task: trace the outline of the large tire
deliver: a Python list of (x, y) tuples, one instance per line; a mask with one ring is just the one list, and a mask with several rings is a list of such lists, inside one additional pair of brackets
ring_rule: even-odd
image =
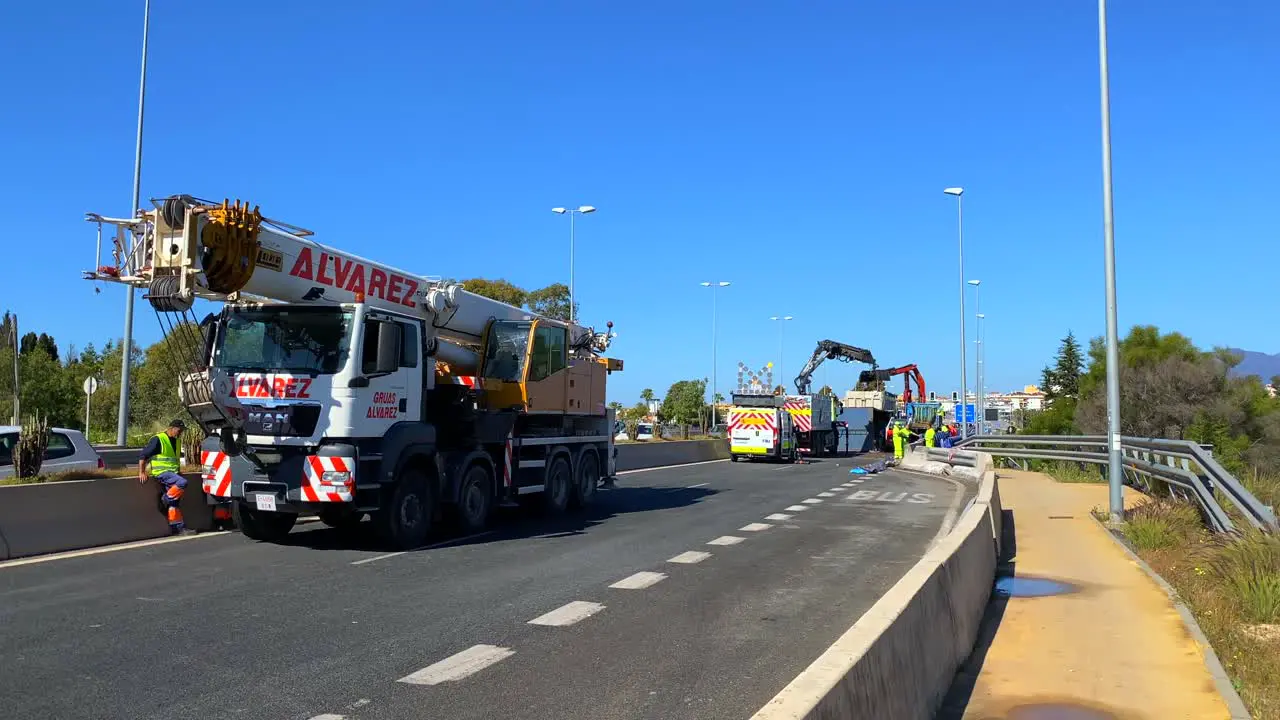
[(373, 515), (374, 530), (381, 540), (399, 550), (409, 550), (423, 545), (431, 528), (434, 510), (434, 498), (424, 473), (416, 468), (410, 467), (401, 471), (395, 484), (391, 489), (385, 505)]
[(345, 505), (321, 510), (318, 514), (321, 522), (330, 527), (342, 531), (349, 531), (357, 528), (365, 515)]
[(572, 490), (571, 464), (563, 454), (554, 459), (547, 471), (546, 482), (542, 496), (542, 505), (545, 510), (552, 513), (561, 513), (567, 508)]
[(493, 479), (489, 470), (481, 463), (474, 463), (465, 471), (460, 484), (457, 504), (451, 508), (451, 513), (459, 528), (468, 532), (478, 532), (487, 525), (493, 501)]
[(580, 458), (577, 480), (574, 484), (570, 499), (571, 508), (579, 509), (588, 507), (594, 500), (600, 480), (599, 461), (595, 452), (587, 451)]
[(737, 463), (739, 460), (740, 459), (738, 455), (731, 455), (730, 458), (731, 462)]
[(279, 543), (286, 538), (296, 522), (298, 516), (287, 513), (275, 513), (259, 511), (242, 502), (235, 502), (232, 507), (233, 520), (244, 536), (254, 540), (272, 543)]

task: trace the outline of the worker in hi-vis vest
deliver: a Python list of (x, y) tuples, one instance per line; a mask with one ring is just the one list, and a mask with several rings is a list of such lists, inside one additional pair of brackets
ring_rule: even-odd
[(894, 427), (893, 438), (895, 459), (903, 459), (905, 452), (905, 448), (908, 442), (908, 431), (905, 425), (901, 420), (896, 420)]
[(933, 426), (930, 426), (925, 432), (924, 436), (925, 446), (929, 448), (935, 447), (935, 437), (937, 432)]
[(186, 530), (179, 504), (185, 492), (186, 479), (181, 476), (180, 436), (185, 428), (185, 423), (179, 419), (174, 419), (165, 430), (152, 437), (140, 454), (138, 470), (140, 484), (145, 484), (150, 478), (155, 480), (164, 488), (160, 499), (166, 508), (171, 534), (193, 534), (194, 530)]

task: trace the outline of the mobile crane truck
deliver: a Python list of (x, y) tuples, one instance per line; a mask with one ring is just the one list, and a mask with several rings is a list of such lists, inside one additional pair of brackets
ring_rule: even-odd
[[(85, 278), (141, 288), (181, 358), (178, 396), (209, 437), (202, 446), (202, 488), (210, 499), (230, 500), (237, 524), (248, 538), (275, 542), (287, 536), (300, 514), (313, 512), (332, 527), (352, 527), (368, 514), (381, 539), (400, 549), (420, 547), (437, 516), (447, 510), (465, 530), (484, 526), (494, 505), (529, 495), (553, 512), (590, 504), (601, 483), (610, 484), (615, 471), (614, 417), (605, 404), (606, 375), (623, 368), (622, 360), (603, 358), (614, 334), (546, 317), (466, 291), (460, 285), (399, 270), (316, 243), (310, 231), (268, 218), (246, 203), (211, 202), (185, 195), (166, 198), (133, 218), (86, 217), (99, 225), (99, 256)], [(115, 265), (100, 266), (103, 226), (115, 227)], [(224, 303), (218, 312), (194, 323), (197, 299)]]

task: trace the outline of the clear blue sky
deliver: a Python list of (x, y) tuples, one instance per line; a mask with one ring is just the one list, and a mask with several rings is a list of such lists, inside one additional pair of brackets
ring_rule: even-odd
[[(1011, 389), (1033, 381), (1067, 328), (1086, 338), (1104, 330), (1096, 10), (1093, 2), (744, 3), (715, 0), (680, 2), (225, 2), (211, 5), (154, 1), (142, 194), (248, 197), (270, 215), (314, 229), (322, 241), (426, 275), (503, 277), (530, 288), (568, 279), (568, 226), (550, 206), (592, 203), (601, 211), (578, 222), (577, 289), (586, 322), (614, 321), (626, 370), (611, 381), (611, 397), (630, 403), (640, 390), (710, 373), (711, 297), (698, 281), (730, 280), (719, 305), (719, 380), (727, 390), (739, 359), (758, 366), (779, 355), (774, 314), (789, 314), (784, 368), (791, 377), (820, 337), (871, 348), (883, 364), (920, 363), (933, 387), (946, 392), (959, 385), (955, 203), (941, 188), (964, 185), (967, 275), (983, 279), (982, 308), (988, 315), (988, 387)], [(1277, 229), (1274, 172), (1280, 165), (1280, 5), (1262, 0), (1113, 3), (1110, 27), (1120, 322), (1180, 329), (1199, 343), (1280, 352), (1275, 312)], [(121, 335), (123, 291), (110, 286), (97, 296), (78, 274), (90, 264), (94, 238), (83, 212), (126, 213), (131, 183), (142, 1), (9, 3), (0, 14), (0, 139), (0, 219), (8, 236), (0, 276), (0, 306), (19, 312), (24, 326), (80, 346)], [(155, 317), (140, 301), (136, 335), (144, 342), (159, 337)], [(843, 391), (860, 367), (833, 364), (825, 379)]]

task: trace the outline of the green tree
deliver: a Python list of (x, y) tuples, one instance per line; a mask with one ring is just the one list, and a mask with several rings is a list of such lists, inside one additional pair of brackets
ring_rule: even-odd
[[(565, 321), (569, 320), (570, 290), (568, 286), (562, 283), (553, 284), (530, 292), (526, 295), (526, 303), (531, 311), (544, 316)], [(579, 317), (579, 306), (574, 304), (574, 316)]]
[(178, 325), (160, 341), (146, 349), (143, 361), (133, 374), (133, 399), (131, 405), (136, 424), (144, 431), (159, 430), (171, 419), (183, 416), (185, 412), (179, 398), (178, 387), (180, 376), (196, 369), (203, 344), (203, 339), (198, 327), (192, 324), (183, 323)]
[(528, 292), (502, 278), (492, 280), (481, 278), (472, 278), (461, 282), (465, 290), (517, 307), (524, 308), (528, 294)]
[(654, 392), (651, 388), (644, 388), (640, 394), (640, 398), (646, 405), (657, 398)]
[(1061, 341), (1052, 367), (1046, 366), (1042, 371), (1042, 389), (1047, 399), (1051, 401), (1061, 398), (1079, 398), (1080, 379), (1085, 367), (1080, 345), (1071, 331)]
[(660, 413), (665, 420), (678, 424), (687, 425), (697, 423), (706, 415), (708, 408), (706, 401), (706, 380), (682, 380), (671, 385), (662, 403)]
[(828, 396), (834, 396), (834, 392), (833, 388), (829, 385), (824, 385), (818, 392), (818, 394)]

